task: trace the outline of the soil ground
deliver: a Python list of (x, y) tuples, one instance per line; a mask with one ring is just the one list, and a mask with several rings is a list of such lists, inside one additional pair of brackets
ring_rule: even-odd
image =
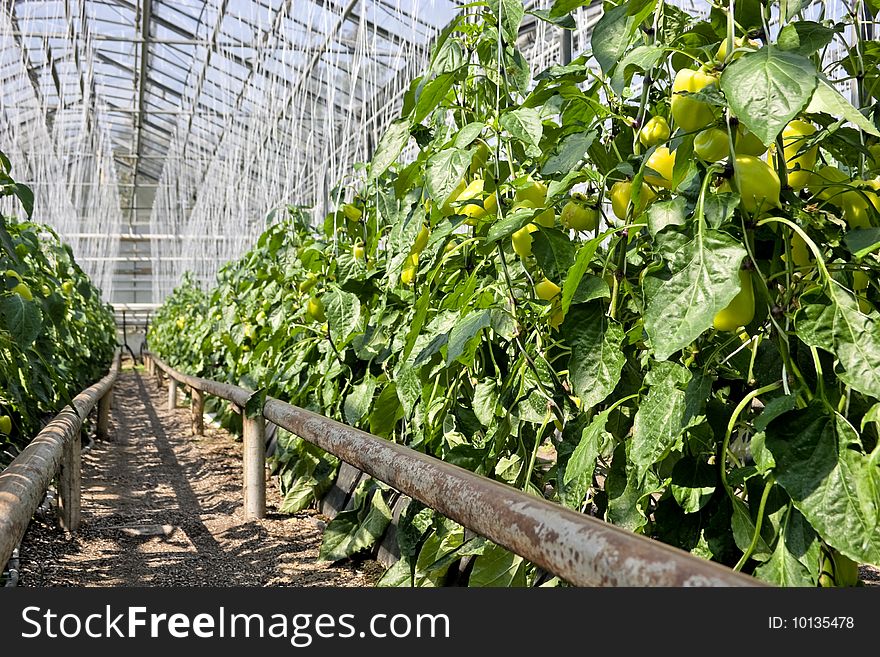
[(279, 501), (276, 484), (267, 481), (268, 516), (260, 520), (245, 520), (242, 510), (242, 471), (241, 444), (225, 431), (206, 424), (204, 437), (191, 436), (189, 408), (167, 411), (165, 395), (143, 372), (125, 368), (116, 382), (109, 439), (96, 442), (83, 456), (82, 524), (76, 535), (66, 535), (49, 514), (38, 515), (27, 531), (20, 552), (20, 586), (371, 586), (381, 568), (373, 562), (333, 565), (316, 561), (324, 522), (314, 511), (285, 516), (276, 512)]

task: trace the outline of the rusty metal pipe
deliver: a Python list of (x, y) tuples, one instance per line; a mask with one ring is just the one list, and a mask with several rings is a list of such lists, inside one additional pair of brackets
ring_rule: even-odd
[[(268, 397), (264, 407), (264, 417), (483, 536), (508, 549), (574, 585), (583, 586), (763, 586), (760, 581), (699, 557), (517, 490), (464, 469), (317, 414)], [(243, 407), (251, 393), (239, 387), (209, 382), (214, 394), (225, 392), (232, 396), (219, 395)], [(177, 373), (152, 354), (156, 364), (170, 375), (194, 387), (206, 381)]]
[[(119, 356), (118, 353), (109, 373), (99, 381), (75, 397), (71, 406), (66, 406), (22, 451), (0, 475), (0, 566), (6, 563), (23, 536), (51, 481), (58, 472), (67, 446), (78, 440), (83, 420), (112, 387), (119, 370)], [(78, 513), (78, 491), (70, 491), (76, 499), (62, 500), (62, 510)]]

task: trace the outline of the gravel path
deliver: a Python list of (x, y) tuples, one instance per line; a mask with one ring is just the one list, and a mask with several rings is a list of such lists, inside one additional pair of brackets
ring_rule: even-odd
[(167, 411), (164, 394), (142, 373), (126, 368), (117, 380), (109, 440), (96, 443), (83, 457), (82, 527), (75, 536), (65, 535), (50, 516), (37, 516), (28, 530), (21, 547), (21, 586), (370, 586), (377, 577), (376, 563), (337, 566), (316, 562), (323, 523), (313, 511), (292, 516), (275, 513), (279, 502), (276, 484), (268, 482), (268, 518), (248, 521), (242, 516), (241, 445), (225, 431), (206, 425), (204, 437), (190, 436), (188, 407)]

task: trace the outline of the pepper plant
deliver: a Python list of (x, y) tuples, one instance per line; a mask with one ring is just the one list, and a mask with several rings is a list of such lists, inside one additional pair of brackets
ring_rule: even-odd
[[(589, 1), (558, 0), (547, 9), (526, 12), (520, 0), (472, 2), (437, 38), (429, 65), (406, 93), (401, 117), (385, 133), (359, 187), (335, 190), (341, 206), (313, 229), (298, 207), (268, 229), (251, 252), (222, 270), (215, 290), (204, 294), (190, 281), (172, 295), (149, 336), (155, 350), (199, 375), (241, 382), (521, 489), (783, 586), (853, 585), (859, 564), (880, 564), (880, 316), (879, 312), (880, 48), (867, 37), (878, 3), (853, 0), (843, 20), (809, 20), (805, 0), (715, 2), (703, 18), (661, 0), (607, 1), (586, 52), (570, 62), (534, 72), (516, 43), (525, 14), (563, 30), (575, 27), (571, 12)], [(536, 584), (535, 567), (413, 502), (397, 523), (401, 560), (382, 577), (382, 585), (435, 586), (463, 577), (471, 586)], [(390, 521), (393, 492), (370, 480), (355, 490), (355, 505), (327, 525), (321, 557), (335, 561), (373, 546)], [(282, 436), (274, 455), (286, 512), (301, 509), (325, 492), (338, 462), (293, 436)]]
[[(25, 220), (0, 215), (0, 366), (0, 466), (5, 466), (39, 431), (45, 423), (77, 394), (103, 376), (116, 348), (115, 322), (110, 307), (101, 301), (101, 295), (75, 261), (72, 252), (49, 227)], [(28, 187), (12, 180), (10, 161), (0, 152), (0, 196), (16, 196), (28, 217), (33, 212), (33, 194)]]

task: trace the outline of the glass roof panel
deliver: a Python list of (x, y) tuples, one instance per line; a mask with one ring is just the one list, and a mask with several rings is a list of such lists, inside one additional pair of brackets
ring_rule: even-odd
[[(188, 242), (148, 241), (151, 260), (160, 264), (139, 273), (107, 266), (93, 272), (109, 301), (159, 302), (189, 265), (206, 282), (224, 261), (237, 255), (259, 230), (268, 211), (283, 203), (315, 203), (316, 221), (327, 209), (325, 180), (336, 180), (358, 160), (366, 159), (364, 127), (358, 123), (366, 107), (388, 107), (368, 130), (378, 132), (393, 117), (402, 89), (395, 87), (415, 76), (425, 62), (431, 38), (452, 18), (458, 4), (451, 0), (11, 0), (0, 5), (0, 149), (10, 151), (16, 170), (43, 182), (36, 203), (63, 235), (105, 230), (108, 235), (129, 232), (199, 234), (235, 235), (193, 265)], [(84, 212), (68, 190), (88, 187), (108, 197), (99, 215)], [(119, 251), (110, 238), (73, 244), (83, 258), (107, 258)], [(125, 287), (144, 291), (113, 294), (115, 274), (126, 277)], [(112, 171), (117, 185), (98, 185), (95, 171)], [(45, 155), (38, 161), (25, 152), (28, 144), (39, 144)]]

